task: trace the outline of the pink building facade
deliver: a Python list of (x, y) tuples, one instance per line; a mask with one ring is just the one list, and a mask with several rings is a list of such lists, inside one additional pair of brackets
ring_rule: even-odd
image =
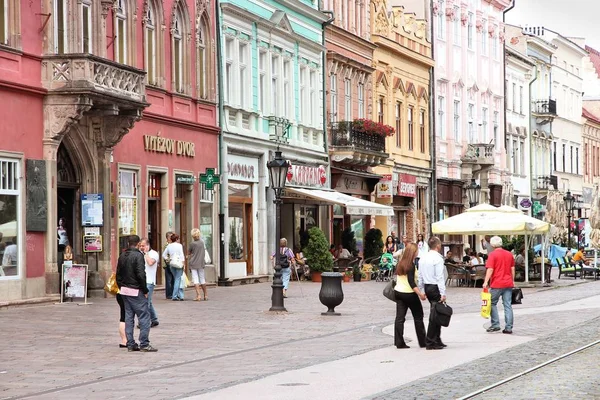
[(0, 302), (42, 297), (60, 292), (62, 262), (72, 254), (72, 263), (88, 265), (88, 295), (102, 294), (103, 283), (114, 269), (119, 252), (129, 235), (149, 236), (155, 248), (162, 247), (165, 232), (169, 230), (184, 234), (192, 228), (200, 227), (207, 236), (214, 230), (212, 196), (204, 192), (198, 184), (198, 174), (217, 165), (216, 97), (214, 71), (214, 4), (206, 0), (101, 0), (97, 1), (45, 0), (35, 3), (18, 0), (8, 0), (0, 14), (3, 30), (0, 34), (0, 97), (4, 101), (0, 111), (0, 289)]
[[(499, 206), (502, 200), (502, 188), (508, 178), (504, 145), (505, 108), (504, 93), (504, 32), (503, 13), (511, 4), (511, 0), (471, 0), (467, 1), (453, 0), (440, 0), (433, 3), (432, 15), (435, 68), (435, 91), (437, 199), (438, 220), (463, 212), (466, 200), (463, 187), (473, 179), (482, 186), (480, 203), (488, 202)], [(445, 237), (447, 245), (458, 244), (463, 238)]]

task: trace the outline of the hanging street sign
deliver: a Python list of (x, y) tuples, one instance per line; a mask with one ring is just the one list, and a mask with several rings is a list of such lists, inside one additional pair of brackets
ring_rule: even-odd
[(199, 179), (200, 183), (204, 184), (206, 190), (214, 190), (214, 185), (220, 184), (219, 179), (219, 174), (216, 174), (214, 168), (207, 168), (205, 173), (199, 175)]
[(196, 179), (192, 176), (188, 175), (184, 175), (176, 174), (175, 178), (177, 178), (175, 180), (177, 184), (194, 184), (195, 180)]

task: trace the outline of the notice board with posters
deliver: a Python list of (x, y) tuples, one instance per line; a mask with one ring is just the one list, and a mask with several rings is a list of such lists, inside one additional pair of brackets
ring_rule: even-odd
[(75, 302), (74, 301), (87, 303), (87, 289), (88, 265), (82, 264), (70, 264), (64, 263), (63, 266), (61, 278), (61, 303), (66, 301)]

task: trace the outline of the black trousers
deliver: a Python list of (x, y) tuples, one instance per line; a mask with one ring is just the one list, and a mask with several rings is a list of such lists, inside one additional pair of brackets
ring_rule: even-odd
[(430, 309), (429, 322), (427, 331), (426, 346), (434, 346), (442, 344), (441, 337), (441, 326), (434, 320), (433, 315), (433, 308), (436, 303), (440, 301), (441, 297), (438, 286), (435, 284), (425, 284), (425, 293), (430, 303)]
[(174, 277), (172, 272), (168, 264), (166, 262), (165, 264), (164, 270), (165, 274), (165, 295), (167, 299), (171, 299), (173, 294), (174, 284)]
[(409, 308), (413, 317), (413, 318), (418, 341), (420, 347), (426, 347), (426, 334), (423, 320), (424, 314), (420, 299), (416, 293), (405, 293), (395, 292), (396, 303), (397, 305), (394, 335), (394, 343), (396, 347), (407, 345), (403, 339), (405, 318)]

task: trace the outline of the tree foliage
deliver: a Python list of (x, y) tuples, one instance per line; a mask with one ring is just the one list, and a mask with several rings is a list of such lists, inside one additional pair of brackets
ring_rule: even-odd
[(309, 239), (308, 244), (303, 251), (304, 255), (307, 259), (307, 263), (311, 271), (322, 272), (332, 271), (333, 267), (333, 259), (329, 250), (329, 243), (322, 230), (317, 227), (314, 227), (309, 230)]
[(370, 229), (366, 234), (364, 240), (364, 250), (363, 254), (365, 260), (374, 257), (378, 257), (382, 256), (384, 243), (383, 242), (383, 235), (380, 229)]

